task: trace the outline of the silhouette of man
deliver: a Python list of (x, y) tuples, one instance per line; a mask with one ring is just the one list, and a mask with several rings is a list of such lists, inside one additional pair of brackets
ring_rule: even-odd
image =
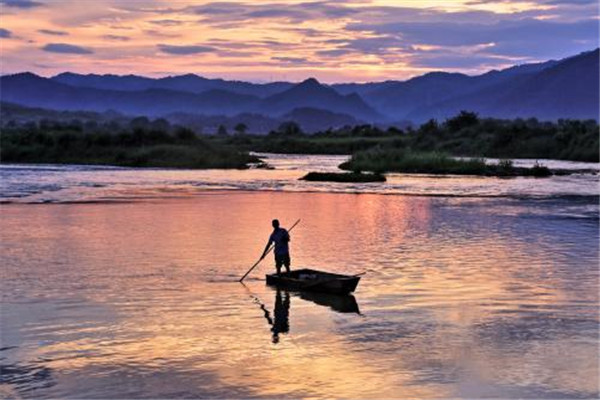
[(279, 334), (289, 332), (289, 317), (290, 299), (289, 292), (285, 291), (282, 297), (281, 289), (277, 289), (275, 300), (274, 311), (274, 319), (271, 330), (273, 334), (272, 338), (272, 342), (275, 344), (279, 342)]
[(269, 240), (260, 259), (264, 259), (271, 244), (274, 243), (274, 247), (275, 263), (278, 275), (280, 274), (282, 265), (284, 265), (288, 274), (290, 271), (290, 263), (291, 263), (288, 244), (290, 240), (290, 236), (286, 229), (280, 227), (280, 223), (277, 219), (273, 219), (272, 224), (274, 229), (269, 238)]

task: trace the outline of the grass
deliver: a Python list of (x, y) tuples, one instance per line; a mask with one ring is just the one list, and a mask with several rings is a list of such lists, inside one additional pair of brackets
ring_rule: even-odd
[(436, 174), (475, 175), (508, 177), (513, 176), (534, 176), (538, 177), (551, 176), (551, 172), (547, 167), (537, 164), (530, 168), (515, 168), (510, 161), (504, 160), (497, 164), (486, 164), (482, 158), (460, 159), (453, 158), (444, 153), (438, 152), (415, 152), (405, 149), (393, 149), (376, 148), (353, 154), (350, 160), (340, 165), (341, 169), (353, 171), (357, 173), (361, 171), (371, 171), (377, 173), (392, 172)]
[(379, 182), (385, 182), (386, 180), (385, 176), (379, 174), (349, 173), (329, 173), (313, 172), (310, 172), (299, 180), (314, 181), (341, 182), (349, 183), (351, 182), (356, 183)]

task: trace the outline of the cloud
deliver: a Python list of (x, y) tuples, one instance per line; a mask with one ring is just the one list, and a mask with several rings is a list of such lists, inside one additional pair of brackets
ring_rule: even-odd
[(51, 43), (46, 45), (41, 49), (47, 52), (59, 53), (72, 54), (81, 54), (79, 55), (87, 54), (91, 54), (94, 52), (90, 49), (79, 46), (69, 44), (61, 43)]
[(212, 23), (251, 21), (258, 19), (280, 19), (295, 22), (306, 22), (319, 19), (334, 19), (347, 17), (359, 12), (356, 8), (336, 4), (332, 1), (318, 1), (314, 2), (307, 2), (292, 4), (281, 4), (275, 3), (255, 4), (236, 2), (214, 2), (199, 6), (190, 6), (180, 11), (204, 16), (203, 22), (214, 24)]
[(567, 23), (544, 21), (533, 19), (523, 19), (521, 20), (505, 20), (492, 24), (441, 22), (422, 23), (403, 22), (380, 24), (349, 24), (346, 29), (377, 35), (373, 38), (359, 39), (352, 41), (349, 47), (366, 52), (380, 53), (390, 47), (401, 47), (414, 44), (452, 47), (459, 46), (468, 46), (494, 43), (495, 54), (500, 48), (504, 51), (503, 55), (522, 55), (534, 49), (542, 49), (549, 52), (558, 47), (576, 43), (578, 41), (591, 41), (596, 40), (599, 20), (590, 20)]
[(195, 54), (206, 53), (216, 51), (213, 47), (198, 45), (176, 45), (158, 44), (157, 46), (159, 50), (165, 53), (177, 55), (191, 55)]
[(217, 53), (219, 57), (243, 58), (245, 58), (254, 57), (259, 55), (260, 54), (256, 52), (246, 51), (224, 50), (219, 50)]
[(310, 14), (302, 10), (292, 9), (284, 7), (282, 8), (271, 8), (259, 9), (245, 13), (244, 16), (251, 19), (264, 18), (282, 18), (291, 20), (296, 21), (301, 21), (310, 19)]
[(345, 49), (339, 48), (341, 49), (336, 49), (317, 51), (316, 54), (318, 55), (326, 57), (337, 57), (349, 54), (353, 53), (351, 52), (353, 51), (349, 49)]
[(484, 68), (489, 66), (502, 65), (509, 65), (513, 64), (512, 60), (504, 57), (481, 54), (471, 54), (467, 56), (463, 53), (445, 52), (434, 51), (432, 52), (416, 52), (406, 57), (412, 66), (441, 69), (475, 69)]
[(9, 30), (2, 28), (0, 28), (0, 38), (8, 38), (12, 37), (12, 32)]
[(65, 36), (69, 35), (69, 33), (65, 31), (54, 30), (46, 29), (39, 29), (38, 32), (41, 33), (48, 35), (61, 36)]
[(306, 63), (308, 60), (306, 58), (302, 57), (271, 57), (272, 60), (289, 63)]
[(4, 5), (4, 6), (24, 9), (28, 9), (38, 7), (43, 5), (43, 3), (37, 1), (29, 0), (0, 0), (0, 5)]
[(165, 27), (178, 26), (184, 23), (183, 22), (183, 21), (171, 19), (163, 19), (159, 20), (152, 20), (148, 21), (149, 23)]
[(275, 57), (271, 57), (271, 60), (278, 62), (280, 66), (285, 67), (290, 67), (311, 66), (315, 66), (322, 65), (322, 63), (317, 61), (310, 60), (304, 57), (295, 57), (277, 56)]
[(175, 33), (169, 33), (163, 32), (159, 30), (149, 29), (147, 29), (142, 31), (145, 35), (152, 36), (158, 38), (176, 38), (181, 36), (181, 34)]
[(103, 39), (115, 41), (129, 41), (130, 39), (129, 37), (125, 36), (111, 34), (107, 34), (102, 36)]

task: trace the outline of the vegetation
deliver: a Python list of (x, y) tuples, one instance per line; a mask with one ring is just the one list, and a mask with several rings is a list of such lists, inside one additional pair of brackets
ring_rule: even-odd
[(362, 183), (369, 182), (385, 182), (386, 180), (385, 176), (379, 174), (349, 173), (329, 173), (313, 172), (310, 172), (299, 180), (314, 181), (346, 182), (358, 182)]
[(3, 127), (2, 132), (2, 145), (0, 149), (0, 159), (4, 162), (16, 162), (97, 164), (140, 167), (202, 168), (246, 168), (249, 162), (256, 162), (260, 160), (234, 147), (221, 144), (197, 137), (195, 133), (187, 128), (177, 127), (170, 132), (164, 130), (166, 125), (160, 126), (161, 122), (149, 125), (143, 120), (132, 120), (129, 127), (116, 133), (111, 133), (97, 129), (85, 133), (79, 125), (55, 123), (48, 124), (29, 124), (23, 127)]
[[(229, 135), (226, 125), (220, 125), (213, 135), (201, 135), (202, 127), (175, 125), (163, 118), (151, 120), (146, 117), (131, 118), (111, 113), (58, 112), (39, 109), (27, 109), (2, 103), (1, 114), (1, 138), (0, 157), (3, 162), (85, 163), (139, 166), (201, 168), (240, 168), (257, 159), (247, 154), (251, 151), (262, 152), (308, 154), (354, 154), (349, 168), (375, 171), (398, 170), (431, 173), (438, 171), (459, 171), (447, 173), (468, 173), (506, 175), (527, 173), (512, 166), (482, 166), (481, 157), (508, 158), (558, 159), (596, 162), (600, 161), (599, 127), (596, 121), (560, 120), (556, 122), (541, 122), (534, 119), (500, 120), (479, 118), (476, 113), (463, 112), (441, 123), (431, 120), (416, 128), (406, 126), (402, 128), (367, 125), (347, 126), (315, 133), (311, 135), (305, 134), (298, 123), (291, 121), (285, 122), (267, 135), (248, 134), (248, 125), (240, 123), (231, 128), (235, 134)], [(451, 157), (470, 157), (476, 160), (458, 161)]]
[(540, 122), (535, 119), (523, 120), (513, 120), (481, 119), (474, 113), (463, 112), (441, 124), (432, 119), (415, 129), (411, 128), (401, 129), (390, 127), (385, 129), (372, 125), (360, 125), (329, 130), (310, 135), (303, 134), (296, 124), (286, 123), (265, 136), (251, 135), (238, 135), (226, 138), (228, 143), (251, 151), (281, 153), (314, 154), (350, 154), (376, 147), (407, 149), (420, 152), (437, 152), (460, 157), (471, 157), (557, 159), (593, 162), (600, 161), (599, 127), (595, 121), (560, 120), (556, 122)]
[(495, 164), (487, 164), (482, 158), (459, 159), (453, 158), (443, 153), (435, 152), (415, 152), (402, 149), (388, 149), (379, 147), (377, 148), (355, 153), (349, 161), (340, 165), (340, 169), (351, 170), (357, 173), (361, 171), (372, 171), (376, 173), (393, 172), (437, 174), (475, 175), (496, 176), (506, 177), (511, 176), (531, 176), (542, 177), (551, 175), (551, 171), (547, 168), (536, 163), (533, 168), (518, 168), (513, 166), (511, 161), (506, 160)]
[(518, 119), (509, 121), (492, 119), (479, 119), (475, 113), (463, 112), (439, 125), (436, 120), (431, 120), (407, 135), (406, 147), (423, 151), (439, 151), (458, 156), (492, 157), (497, 158), (540, 158), (595, 162), (599, 162), (599, 128), (596, 121), (560, 120), (556, 122), (540, 122), (535, 119), (522, 120)]

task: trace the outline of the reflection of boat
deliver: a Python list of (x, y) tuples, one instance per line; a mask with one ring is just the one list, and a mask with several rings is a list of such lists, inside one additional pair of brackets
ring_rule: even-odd
[(335, 311), (342, 313), (352, 313), (361, 314), (356, 300), (353, 295), (338, 295), (325, 293), (311, 292), (303, 292), (299, 292), (299, 297), (304, 300), (310, 301), (316, 304), (328, 307)]
[(336, 274), (309, 269), (299, 269), (288, 273), (274, 274), (270, 274), (266, 275), (266, 283), (269, 285), (296, 290), (319, 292), (335, 294), (347, 294), (354, 291), (360, 279), (360, 276), (355, 276)]

